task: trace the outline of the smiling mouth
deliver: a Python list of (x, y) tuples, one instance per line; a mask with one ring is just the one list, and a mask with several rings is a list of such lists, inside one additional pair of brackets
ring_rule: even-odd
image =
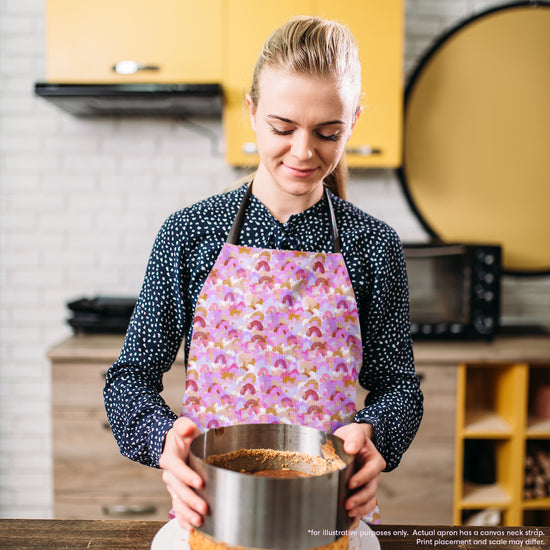
[(292, 174), (298, 177), (305, 177), (309, 176), (315, 172), (317, 168), (299, 168), (287, 165), (283, 163), (283, 166)]

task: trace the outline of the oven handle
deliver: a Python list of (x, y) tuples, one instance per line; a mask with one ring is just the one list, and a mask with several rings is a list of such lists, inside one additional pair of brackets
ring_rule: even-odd
[(466, 247), (462, 245), (425, 246), (410, 246), (404, 245), (404, 252), (406, 257), (435, 257), (455, 256), (464, 254), (466, 251)]

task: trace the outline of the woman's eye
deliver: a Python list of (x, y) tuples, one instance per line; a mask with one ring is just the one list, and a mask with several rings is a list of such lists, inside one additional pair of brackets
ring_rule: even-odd
[(318, 133), (318, 135), (322, 140), (329, 141), (338, 141), (341, 136), (341, 132), (337, 132), (333, 134), (326, 134)]
[(271, 131), (276, 135), (284, 136), (288, 135), (292, 133), (292, 129), (285, 130), (285, 129), (278, 128), (274, 126), (270, 125)]
[[(270, 129), (273, 134), (280, 136), (286, 136), (292, 134), (295, 128), (288, 128), (276, 126), (270, 124)], [(321, 140), (326, 141), (334, 141), (332, 142), (339, 141), (341, 135), (341, 130), (331, 134), (327, 134), (317, 131), (316, 134)]]

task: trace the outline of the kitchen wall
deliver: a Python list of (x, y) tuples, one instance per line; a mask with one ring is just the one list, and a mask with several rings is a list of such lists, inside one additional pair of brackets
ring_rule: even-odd
[[(0, 464), (0, 517), (52, 517), (52, 503), (50, 393), (50, 367), (46, 355), (49, 347), (70, 335), (65, 304), (71, 299), (99, 294), (136, 296), (140, 286), (148, 254), (158, 227), (169, 213), (224, 188), (241, 174), (224, 164), (221, 153), (223, 144), (219, 120), (197, 120), (201, 128), (179, 121), (126, 119), (78, 120), (32, 95), (33, 82), (44, 78), (44, 9), (42, 0), (0, 0), (0, 56), (1, 247)], [(357, 205), (392, 224), (404, 240), (422, 240), (427, 237), (410, 211), (392, 170), (374, 170), (353, 174), (349, 196)], [(419, 56), (439, 34), (467, 16), (500, 3), (479, 0), (407, 0), (405, 64), (409, 74)], [(548, 278), (505, 279), (504, 322), (528, 324), (547, 321), (550, 297)]]

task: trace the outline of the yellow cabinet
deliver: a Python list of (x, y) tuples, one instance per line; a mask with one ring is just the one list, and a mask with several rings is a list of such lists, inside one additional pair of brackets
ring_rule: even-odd
[(401, 162), (401, 150), (403, 95), (404, 8), (401, 0), (358, 0), (318, 0), (318, 15), (345, 23), (352, 31), (357, 41), (362, 65), (363, 112), (346, 149), (348, 165), (356, 167), (398, 167)]
[(457, 382), (456, 452), (455, 467), (454, 524), (468, 523), (473, 516), (491, 510), (500, 514), (501, 525), (545, 525), (550, 517), (550, 494), (529, 494), (526, 466), (533, 449), (541, 449), (546, 457), (550, 457), (550, 419), (541, 417), (534, 406), (536, 391), (544, 384), (548, 385), (550, 366), (549, 362), (519, 363), (507, 363), (473, 362), (460, 365)]
[(302, 14), (314, 14), (336, 20), (349, 26), (358, 42), (363, 71), (364, 110), (347, 148), (347, 164), (352, 167), (397, 167), (401, 162), (402, 109), (403, 87), (403, 40), (404, 8), (402, 0), (387, 0), (383, 2), (376, 0), (317, 0), (283, 1), (276, 3), (264, 3), (251, 0), (232, 0), (227, 3), (227, 16), (225, 24), (227, 34), (223, 62), (223, 82), (226, 105), (224, 115), (224, 126), (226, 146), (226, 160), (233, 165), (254, 167), (258, 161), (255, 146), (255, 139), (243, 101), (250, 84), (257, 54), (269, 33), (291, 16)]
[(290, 17), (302, 14), (315, 14), (340, 21), (350, 27), (358, 42), (363, 69), (364, 111), (346, 151), (348, 165), (354, 167), (395, 167), (401, 164), (403, 73), (403, 31), (404, 11), (403, 0), (339, 0), (281, 0), (277, 2), (261, 2), (257, 0), (206, 0), (202, 2), (187, 0), (159, 0), (154, 3), (143, 0), (126, 0), (90, 2), (86, 0), (46, 0), (47, 69), (46, 80), (51, 83), (187, 83), (222, 83), (224, 95), (224, 132), (227, 162), (232, 165), (254, 167), (258, 164), (254, 135), (244, 103), (244, 97), (250, 85), (257, 55), (268, 34)]
[(257, 57), (263, 44), (270, 33), (291, 16), (312, 13), (314, 8), (314, 0), (281, 0), (277, 2), (259, 2), (255, 0), (227, 0), (225, 21), (226, 37), (223, 59), (223, 70), (222, 75), (225, 105), (223, 115), (224, 131), (226, 146), (226, 160), (233, 165), (255, 168), (258, 161), (255, 145), (255, 135), (250, 125), (250, 120), (244, 98), (250, 87)]
[[(221, 43), (221, 0), (206, 0), (199, 2), (188, 0), (117, 0), (113, 2), (102, 0), (91, 2), (87, 0), (46, 0), (47, 65), (47, 81), (58, 83), (144, 83), (220, 83), (221, 63), (220, 59)], [(134, 62), (134, 68), (129, 63), (119, 65), (122, 75), (113, 69), (119, 62)]]

